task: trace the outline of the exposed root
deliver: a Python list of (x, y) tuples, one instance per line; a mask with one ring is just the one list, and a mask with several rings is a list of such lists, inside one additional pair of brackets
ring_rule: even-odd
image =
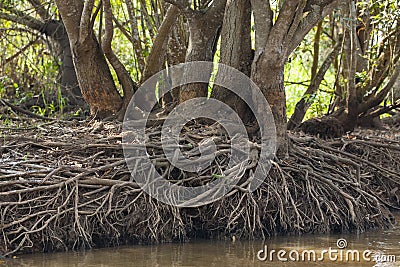
[(305, 133), (308, 134), (322, 138), (337, 138), (344, 135), (344, 129), (341, 122), (337, 119), (333, 117), (327, 116), (326, 117), (318, 118), (313, 118), (302, 123), (299, 128)]
[[(247, 178), (254, 165), (248, 166), (246, 170), (237, 170), (243, 177), (238, 185), (221, 200), (198, 208), (178, 208), (159, 203), (141, 190), (132, 178), (123, 157), (120, 132), (122, 125), (113, 123), (68, 123), (53, 122), (33, 129), (28, 127), (19, 130), (14, 128), (2, 131), (0, 170), (0, 250), (3, 255), (36, 251), (62, 250), (117, 245), (130, 243), (183, 241), (195, 237), (227, 237), (234, 235), (238, 238), (261, 238), (273, 234), (338, 232), (390, 226), (393, 222), (392, 210), (400, 208), (400, 138), (389, 139), (382, 136), (365, 136), (360, 134), (332, 140), (323, 140), (309, 136), (291, 135), (292, 147), (289, 159), (274, 162), (270, 172), (262, 186), (252, 193), (247, 190)], [(159, 136), (160, 126), (154, 125), (148, 132), (149, 141), (147, 149), (159, 171), (170, 181), (189, 186), (194, 186), (212, 181), (228, 162), (230, 139), (217, 127), (206, 127), (192, 123), (181, 134), (183, 144), (192, 144), (182, 149), (187, 156), (195, 158), (198, 154), (196, 147), (206, 137), (214, 137), (218, 152), (214, 162), (200, 174), (185, 172), (172, 167), (163, 154)]]

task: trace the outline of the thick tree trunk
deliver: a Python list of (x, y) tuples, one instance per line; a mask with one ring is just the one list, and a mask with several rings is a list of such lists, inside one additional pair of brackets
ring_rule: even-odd
[[(189, 33), (190, 31), (188, 50), (187, 48), (186, 62), (201, 61), (212, 61), (215, 52), (220, 30), (222, 24), (217, 22), (222, 20), (217, 17), (212, 19), (205, 15), (201, 14), (195, 14), (193, 17), (188, 19), (189, 23)], [(208, 93), (208, 84), (191, 84), (180, 87), (179, 100), (180, 103), (193, 98), (202, 97), (206, 97)], [(210, 74), (211, 76), (211, 69)]]
[[(171, 31), (168, 39), (166, 55), (167, 62), (168, 66), (172, 66), (186, 62), (185, 61), (189, 36), (187, 32), (186, 25), (186, 19), (183, 15), (179, 15)], [(173, 103), (179, 100), (179, 95), (180, 87), (176, 87), (164, 96), (163, 101), (164, 106), (170, 103)]]
[(90, 105), (91, 114), (96, 115), (99, 117), (106, 117), (115, 114), (120, 108), (122, 103), (122, 99), (117, 90), (115, 85), (109, 68), (102, 51), (94, 35), (90, 34), (82, 43), (78, 43), (73, 46), (73, 55), (74, 63), (79, 83), (84, 99)]
[(284, 66), (289, 56), (301, 42), (310, 30), (316, 25), (339, 4), (339, 0), (313, 1), (304, 1), (288, 0), (278, 2), (281, 4), (278, 17), (274, 20), (274, 13), (269, 1), (257, 0), (251, 0), (254, 17), (256, 33), (256, 47), (255, 58), (252, 65), (252, 71), (251, 78), (260, 88), (271, 107), (275, 121), (277, 134), (277, 157), (284, 158), (288, 156), (288, 145), (286, 107), (286, 100), (284, 88)]
[[(252, 73), (252, 79), (259, 87), (263, 94), (266, 98), (271, 108), (274, 117), (277, 136), (277, 156), (280, 158), (286, 158), (288, 155), (288, 142), (287, 127), (286, 104), (286, 99), (284, 87), (284, 66), (274, 65), (267, 56), (265, 56), (254, 62), (256, 67)], [(264, 110), (264, 107), (258, 107), (260, 111)]]
[(122, 105), (122, 99), (117, 90), (115, 85), (108, 65), (105, 58), (102, 50), (94, 34), (92, 22), (93, 21), (92, 14), (95, 0), (80, 1), (72, 0), (57, 0), (55, 1), (65, 26), (69, 38), (73, 56), (73, 61), (82, 95), (90, 107), (91, 114), (103, 118), (117, 113)]
[[(176, 0), (165, 0), (180, 9), (187, 19), (189, 31), (189, 40), (185, 62), (202, 61), (212, 61), (215, 53), (224, 15), (226, 0), (214, 0), (209, 7), (206, 7), (206, 10), (194, 10), (188, 5)], [(181, 103), (193, 98), (204, 97), (208, 94), (208, 84), (190, 84), (190, 85), (181, 86), (179, 94), (179, 102)], [(210, 71), (210, 77), (211, 75), (211, 69)]]
[(168, 40), (167, 51), (167, 61), (169, 66), (178, 65), (176, 64), (184, 63), (186, 58), (188, 39), (189, 39), (188, 34), (186, 30), (186, 24), (184, 16), (180, 15), (177, 20), (171, 32)]
[[(221, 58), (220, 62), (237, 69), (250, 77), (253, 55), (251, 47), (251, 28), (251, 6), (249, 1), (228, 0), (227, 2), (221, 35), (221, 43), (224, 44), (221, 48)], [(235, 110), (242, 120), (246, 121), (250, 119), (250, 111), (245, 102), (233, 93), (226, 89), (221, 87), (215, 86), (212, 93), (213, 97), (225, 103)]]

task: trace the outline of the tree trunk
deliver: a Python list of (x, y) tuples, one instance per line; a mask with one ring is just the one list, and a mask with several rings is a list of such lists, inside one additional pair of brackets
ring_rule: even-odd
[(170, 35), (179, 14), (179, 9), (172, 5), (169, 8), (161, 25), (159, 28), (156, 36), (150, 53), (146, 60), (146, 65), (142, 76), (141, 83), (142, 83), (158, 72), (162, 70), (165, 66), (166, 54), (166, 48), (168, 41)]
[(73, 62), (72, 52), (71, 51), (69, 38), (62, 21), (51, 20), (46, 22), (43, 28), (43, 33), (51, 37), (58, 43), (61, 48), (62, 52), (62, 57), (61, 61), (62, 63), (60, 71), (60, 79), (61, 89), (62, 95), (67, 96), (71, 105), (81, 106), (85, 104), (82, 98), (82, 94), (79, 85)]
[(184, 63), (187, 51), (187, 46), (189, 37), (186, 28), (186, 20), (183, 15), (179, 15), (175, 24), (170, 34), (168, 39), (167, 50), (167, 58), (168, 66), (178, 65), (176, 64)]
[[(268, 56), (263, 54), (260, 58), (253, 63), (254, 68), (252, 74), (252, 79), (259, 87), (270, 106), (274, 117), (277, 136), (277, 156), (280, 158), (286, 158), (288, 155), (288, 142), (287, 127), (286, 104), (286, 99), (284, 87), (284, 65), (280, 66), (272, 63)], [(264, 107), (258, 107), (259, 111), (265, 110)]]
[(91, 114), (103, 118), (117, 113), (122, 105), (122, 99), (117, 90), (112, 77), (110, 70), (103, 53), (95, 36), (93, 30), (93, 26), (91, 22), (93, 21), (92, 14), (95, 0), (80, 1), (72, 0), (56, 0), (56, 4), (60, 13), (70, 40), (70, 44), (73, 56), (73, 61), (79, 84), (83, 97), (90, 107)]
[(349, 13), (350, 15), (349, 28), (345, 34), (347, 34), (345, 41), (345, 65), (347, 69), (347, 91), (346, 98), (347, 114), (347, 118), (343, 122), (343, 126), (345, 131), (353, 131), (357, 124), (358, 114), (358, 109), (357, 90), (355, 80), (356, 71), (357, 67), (357, 52), (356, 37), (357, 39), (356, 30), (356, 22), (357, 20), (355, 7), (355, 3), (351, 2), (348, 6)]
[[(214, 18), (213, 20), (202, 14), (197, 14), (192, 18), (188, 18), (190, 35), (189, 38), (189, 43), (185, 62), (202, 61), (213, 61), (213, 58), (218, 40), (221, 23), (216, 22), (220, 19)], [(180, 103), (193, 98), (202, 97), (206, 97), (208, 93), (208, 85), (202, 83), (200, 84), (193, 84), (182, 86), (179, 93), (179, 101)], [(211, 69), (210, 74), (211, 76)]]
[[(212, 61), (215, 53), (224, 15), (226, 0), (214, 0), (209, 7), (207, 7), (206, 11), (200, 10), (193, 10), (187, 5), (175, 0), (165, 0), (174, 5), (181, 10), (182, 14), (187, 18), (189, 31), (189, 40), (185, 62), (202, 61)], [(185, 85), (180, 88), (179, 97), (179, 102), (181, 103), (192, 98), (203, 97), (207, 96), (208, 92), (208, 84), (188, 84), (190, 85)], [(211, 69), (210, 71), (210, 77), (211, 75)]]
[[(173, 27), (168, 39), (167, 46), (166, 57), (168, 66), (172, 66), (186, 62), (185, 61), (189, 36), (187, 32), (186, 25), (187, 27), (186, 19), (183, 15), (179, 15)], [(173, 103), (179, 100), (179, 95), (180, 87), (174, 88), (168, 93), (164, 96), (163, 101), (164, 106), (170, 103)]]
[[(228, 0), (227, 2), (221, 35), (221, 43), (224, 44), (221, 48), (221, 63), (237, 69), (250, 77), (251, 69), (251, 64), (253, 59), (253, 55), (251, 47), (251, 27), (251, 6), (249, 1)], [(246, 121), (250, 119), (250, 111), (245, 102), (229, 90), (218, 86), (215, 86), (212, 93), (213, 97), (225, 103), (235, 110), (242, 120)]]
[(275, 121), (277, 136), (277, 157), (284, 158), (288, 156), (288, 145), (286, 107), (286, 100), (284, 88), (284, 66), (289, 56), (297, 47), (312, 28), (316, 25), (339, 4), (339, 0), (313, 1), (300, 1), (292, 0), (280, 1), (279, 16), (274, 20), (274, 13), (269, 1), (257, 0), (251, 0), (254, 17), (256, 33), (256, 47), (255, 58), (252, 65), (252, 70), (251, 79), (258, 85), (271, 107)]
[(115, 85), (109, 68), (102, 51), (94, 35), (90, 34), (83, 43), (78, 43), (73, 46), (73, 55), (74, 63), (79, 83), (84, 99), (90, 105), (91, 114), (103, 118), (115, 114), (120, 108), (122, 103), (122, 99), (117, 90)]

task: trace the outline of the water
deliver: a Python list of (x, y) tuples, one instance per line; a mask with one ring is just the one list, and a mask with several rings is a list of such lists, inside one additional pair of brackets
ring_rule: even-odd
[[(257, 241), (252, 242), (239, 240), (226, 242), (221, 241), (199, 240), (184, 244), (167, 244), (148, 246), (136, 246), (101, 249), (96, 249), (85, 252), (78, 252), (45, 254), (23, 255), (7, 262), (3, 262), (0, 267), (13, 266), (36, 267), (54, 266), (61, 267), (71, 266), (76, 267), (83, 266), (87, 267), (94, 266), (108, 267), (115, 266), (147, 266), (151, 267), (164, 266), (188, 267), (197, 266), (290, 266), (294, 267), (317, 266), (400, 266), (400, 224), (392, 229), (384, 231), (380, 230), (359, 234), (333, 235), (326, 236), (318, 235), (308, 235), (300, 237), (278, 237), (266, 240), (265, 242)], [(299, 261), (293, 261), (283, 262), (278, 260), (277, 255), (273, 253), (273, 260), (260, 261), (257, 256), (258, 252), (263, 249), (265, 245), (269, 246), (267, 251), (285, 249), (287, 259), (290, 253), (296, 259), (296, 250), (299, 255)], [(365, 250), (371, 250), (370, 260), (376, 252), (382, 253), (380, 259), (387, 262), (377, 263), (373, 261), (369, 262), (363, 259), (362, 255)], [(303, 250), (315, 251), (317, 261), (307, 261), (308, 254), (304, 254), (305, 261), (301, 261)], [(347, 247), (342, 250), (337, 249), (337, 240), (341, 238), (347, 240)], [(338, 250), (337, 254), (332, 254), (332, 261), (327, 253), (321, 254), (325, 250), (330, 248)], [(357, 251), (361, 261), (354, 261), (349, 251)], [(324, 255), (324, 261), (318, 261), (321, 255)], [(341, 262), (339, 251), (342, 251)], [(262, 257), (266, 254), (262, 253), (258, 256)], [(349, 252), (349, 257), (344, 256)], [(338, 260), (334, 260), (336, 255)]]

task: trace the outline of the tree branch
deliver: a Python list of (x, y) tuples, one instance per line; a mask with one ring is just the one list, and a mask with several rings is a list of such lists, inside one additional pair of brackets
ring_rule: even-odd
[(129, 72), (127, 71), (125, 67), (115, 54), (112, 49), (111, 45), (113, 37), (114, 30), (112, 9), (111, 5), (110, 0), (103, 0), (104, 13), (105, 23), (105, 33), (104, 38), (102, 43), (102, 47), (103, 51), (116, 73), (119, 81), (122, 87), (124, 94), (125, 102), (130, 100), (133, 92), (137, 87), (135, 83), (130, 76)]
[(360, 105), (359, 110), (359, 114), (363, 113), (376, 106), (380, 104), (385, 98), (397, 80), (400, 74), (400, 59), (398, 59), (393, 72), (389, 80), (389, 81), (384, 88), (377, 93), (376, 96), (361, 104)]
[[(296, 14), (296, 11), (299, 5), (300, 0), (286, 0), (283, 4), (282, 8), (279, 13), (277, 20), (273, 27), (272, 27), (270, 35), (267, 42), (267, 46), (276, 47), (280, 49), (283, 43), (284, 39), (287, 34)], [(277, 51), (277, 53), (282, 54), (284, 51)], [(278, 57), (281, 58), (281, 55)]]
[(151, 51), (147, 59), (146, 66), (142, 77), (142, 81), (145, 81), (153, 75), (162, 69), (165, 58), (166, 50), (165, 52), (164, 47), (167, 41), (172, 28), (179, 14), (179, 10), (175, 5), (171, 5), (168, 9), (163, 21), (157, 32), (157, 34), (152, 47)]
[(335, 58), (341, 50), (343, 37), (341, 36), (332, 51), (324, 61), (320, 68), (308, 87), (302, 98), (296, 105), (295, 110), (288, 123), (288, 129), (293, 130), (298, 127), (301, 123), (308, 109), (311, 105), (313, 101), (313, 97), (316, 93), (319, 87), (324, 79), (325, 75)]
[(25, 51), (39, 40), (41, 36), (40, 35), (38, 36), (23, 47), (19, 49), (19, 51), (14, 54), (6, 59), (2, 62), (2, 66), (4, 66), (11, 62), (20, 55), (25, 52)]
[(256, 43), (255, 47), (257, 51), (258, 50), (264, 49), (273, 24), (273, 12), (270, 6), (270, 2), (261, 0), (251, 0), (251, 3), (254, 14), (255, 25)]
[(23, 12), (10, 7), (5, 6), (4, 4), (0, 2), (0, 8), (9, 12), (11, 13), (1, 12), (0, 13), (0, 19), (8, 20), (16, 23), (21, 24), (38, 31), (40, 32), (42, 31), (44, 27), (44, 23), (31, 16), (27, 15)]
[(194, 16), (195, 12), (193, 9), (191, 9), (189, 5), (183, 1), (177, 0), (165, 0), (165, 2), (169, 3), (177, 7), (181, 12), (183, 14), (188, 18), (190, 18)]
[(133, 44), (134, 42), (134, 40), (132, 36), (124, 27), (118, 20), (114, 15), (113, 17), (113, 21), (116, 27), (117, 28), (118, 28), (125, 37)]
[[(286, 51), (287, 56), (291, 54), (297, 47), (309, 32), (318, 22), (322, 21), (324, 17), (333, 12), (334, 9), (338, 6), (344, 1), (336, 0), (331, 0), (329, 1), (320, 1), (323, 2), (319, 5), (315, 4), (310, 7), (312, 10), (303, 20), (298, 27), (296, 32), (294, 33), (289, 45)], [(350, 0), (345, 0), (346, 2)]]
[(80, 28), (79, 34), (79, 38), (81, 43), (89, 36), (91, 29), (91, 23), (92, 13), (94, 6), (94, 0), (87, 0), (84, 5), (83, 10), (81, 17), (79, 26)]
[(284, 45), (285, 47), (287, 43), (289, 43), (293, 35), (296, 31), (297, 30), (302, 18), (303, 18), (303, 12), (307, 2), (307, 0), (301, 0), (300, 4), (299, 4), (292, 23), (290, 26), (290, 27), (285, 38)]
[(135, 54), (140, 72), (142, 72), (145, 67), (145, 58), (144, 60), (142, 45), (140, 40), (138, 28), (137, 21), (135, 14), (135, 10), (133, 4), (131, 0), (125, 0), (125, 5), (126, 3), (128, 13), (131, 32), (130, 38), (128, 38), (131, 42), (132, 43)]
[(373, 111), (365, 116), (360, 116), (365, 120), (371, 120), (379, 116), (387, 113), (391, 111), (400, 107), (400, 100), (397, 100), (394, 104), (387, 106), (382, 107)]
[(40, 0), (28, 0), (28, 1), (35, 9), (35, 10), (40, 17), (44, 20), (49, 20), (51, 19), (51, 15), (49, 13), (44, 7), (43, 2), (42, 4)]
[(111, 44), (113, 37), (114, 32), (113, 19), (112, 11), (111, 7), (110, 0), (104, 0), (103, 3), (104, 10), (105, 26), (105, 32), (103, 40), (103, 49), (104, 53), (106, 53), (111, 50)]

